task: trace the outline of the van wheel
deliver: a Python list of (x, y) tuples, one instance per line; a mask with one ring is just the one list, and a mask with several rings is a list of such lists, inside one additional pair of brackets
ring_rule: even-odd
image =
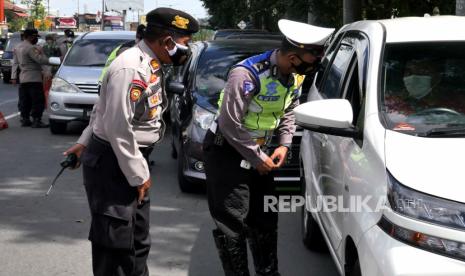
[(65, 134), (67, 130), (67, 123), (65, 122), (61, 122), (53, 120), (49, 120), (50, 124), (50, 130), (52, 134)]
[[(314, 251), (326, 251), (327, 249), (325, 242), (320, 230), (318, 223), (314, 219), (311, 213), (306, 209), (305, 204), (301, 211), (302, 215), (301, 219), (302, 223), (302, 238), (303, 242), (307, 249)], [(306, 195), (305, 191), (306, 187), (305, 183), (303, 183), (302, 188), (303, 194)], [(301, 181), (305, 181), (303, 177), (301, 177)]]

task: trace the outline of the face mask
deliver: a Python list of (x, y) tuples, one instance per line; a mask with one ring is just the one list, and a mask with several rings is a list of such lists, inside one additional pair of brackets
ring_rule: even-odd
[(431, 90), (432, 89), (431, 84), (431, 76), (421, 75), (411, 75), (403, 78), (404, 84), (409, 94), (409, 96), (418, 99), (420, 99), (427, 95)]
[(73, 40), (73, 38), (69, 37), (67, 39), (68, 42), (72, 42)]
[(181, 44), (179, 44), (173, 41), (175, 43), (175, 47), (171, 50), (167, 50), (173, 65), (174, 66), (179, 66), (185, 63), (188, 59), (191, 53), (189, 47)]
[(296, 54), (296, 57), (302, 62), (298, 65), (296, 65), (292, 64), (292, 66), (298, 75), (309, 75), (315, 71), (316, 67), (315, 65), (314, 67), (314, 63), (309, 63), (305, 61), (298, 56)]

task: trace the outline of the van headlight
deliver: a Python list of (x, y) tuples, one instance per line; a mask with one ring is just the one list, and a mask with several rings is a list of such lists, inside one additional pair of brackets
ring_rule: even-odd
[(193, 117), (194, 123), (200, 127), (201, 128), (205, 130), (209, 129), (215, 118), (215, 114), (197, 105), (194, 105), (193, 110)]
[(54, 77), (56, 78), (53, 78), (52, 83), (51, 90), (57, 92), (76, 93), (80, 92), (78, 88), (75, 86), (69, 83), (63, 79), (58, 77)]
[(445, 199), (432, 196), (409, 188), (403, 185), (398, 181), (388, 172), (388, 198), (390, 206), (392, 210), (402, 215), (412, 218), (428, 222), (461, 230), (465, 230), (465, 204)]
[[(397, 213), (411, 218), (439, 225), (458, 229), (464, 231), (465, 227), (464, 221), (465, 217), (465, 204), (432, 196), (409, 188), (403, 185), (388, 172), (388, 198), (389, 204), (392, 210)], [(395, 224), (383, 216), (377, 225), (390, 236), (400, 241), (415, 247), (438, 254), (462, 260), (465, 260), (465, 243), (442, 238), (408, 229), (400, 225)]]

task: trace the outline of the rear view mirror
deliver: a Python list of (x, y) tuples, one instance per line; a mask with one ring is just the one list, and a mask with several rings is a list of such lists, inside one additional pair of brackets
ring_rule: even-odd
[(52, 65), (57, 65), (57, 66), (61, 64), (61, 59), (58, 57), (50, 57), (49, 59), (49, 63)]
[(167, 88), (167, 92), (171, 94), (181, 95), (183, 94), (185, 89), (184, 84), (181, 83), (177, 81), (170, 81)]
[(362, 134), (352, 125), (353, 117), (353, 111), (350, 102), (344, 99), (330, 99), (326, 100), (321, 100), (308, 102), (298, 106), (293, 110), (296, 118), (296, 124), (308, 130), (333, 135), (361, 139)]

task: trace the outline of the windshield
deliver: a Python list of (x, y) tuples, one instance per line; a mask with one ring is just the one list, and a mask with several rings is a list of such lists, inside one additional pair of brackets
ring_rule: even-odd
[(465, 43), (461, 42), (429, 42), (427, 43), (413, 43), (391, 44), (386, 45), (385, 57), (383, 67), (381, 102), (381, 110), (390, 129), (416, 135), (416, 134), (427, 133), (434, 129), (465, 128), (465, 53), (464, 49)]
[(207, 96), (213, 96), (219, 93), (224, 87), (230, 67), (254, 54), (251, 53), (236, 53), (221, 51), (210, 51), (206, 50), (200, 58), (197, 69), (196, 82), (196, 90), (200, 95)]
[(18, 37), (14, 37), (10, 39), (9, 39), (7, 43), (7, 45), (5, 49), (5, 51), (13, 51), (13, 50), (21, 41), (22, 40)]
[(115, 48), (126, 41), (124, 40), (97, 40), (83, 39), (75, 42), (65, 60), (64, 64), (70, 66), (104, 66), (109, 55)]

